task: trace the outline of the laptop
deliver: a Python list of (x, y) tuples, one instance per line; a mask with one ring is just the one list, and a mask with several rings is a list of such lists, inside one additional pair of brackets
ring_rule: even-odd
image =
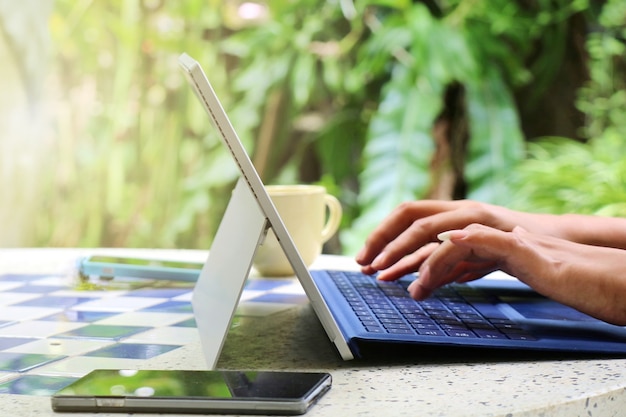
[(605, 323), (540, 295), (515, 279), (490, 277), (465, 284), (451, 284), (441, 289), (429, 299), (419, 302), (412, 300), (405, 289), (415, 276), (405, 277), (396, 282), (380, 282), (357, 271), (309, 270), (302, 260), (248, 155), (199, 63), (184, 53), (178, 60), (193, 90), (206, 111), (238, 168), (240, 174), (193, 292), (192, 303), (207, 366), (215, 367), (250, 270), (256, 249), (261, 245), (269, 227), (273, 230), (329, 339), (344, 360), (360, 358), (373, 351), (370, 347), (401, 347), (416, 350), (420, 347), (476, 349), (499, 349), (625, 355), (626, 351), (626, 328)]

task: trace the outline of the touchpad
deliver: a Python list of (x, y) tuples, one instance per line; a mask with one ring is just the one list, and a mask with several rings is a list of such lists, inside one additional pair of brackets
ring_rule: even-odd
[(522, 316), (527, 319), (534, 320), (547, 320), (570, 321), (595, 321), (595, 319), (572, 308), (540, 296), (528, 295), (530, 296), (519, 297), (499, 296), (500, 300), (510, 306)]
[(521, 318), (518, 322), (532, 330), (534, 334), (539, 334), (552, 339), (570, 339), (574, 336), (578, 339), (617, 341), (622, 342), (626, 341), (626, 332), (624, 328), (603, 322), (569, 307), (538, 295), (534, 296), (524, 296), (520, 297), (510, 296), (500, 296), (501, 301), (508, 305), (508, 309), (515, 311)]

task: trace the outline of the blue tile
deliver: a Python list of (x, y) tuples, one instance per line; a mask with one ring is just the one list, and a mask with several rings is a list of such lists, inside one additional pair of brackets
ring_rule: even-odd
[(287, 285), (291, 285), (293, 282), (289, 280), (281, 279), (252, 279), (247, 281), (245, 288), (247, 290), (263, 291), (267, 291), (271, 290)]
[(170, 351), (180, 347), (180, 345), (141, 344), (127, 343), (120, 343), (110, 346), (90, 352), (84, 356), (113, 358), (134, 359), (148, 359)]
[(138, 326), (108, 325), (89, 324), (89, 325), (67, 332), (55, 335), (56, 338), (82, 338), (105, 339), (109, 339), (116, 340), (149, 330), (152, 327)]
[(78, 379), (77, 377), (55, 376), (29, 375), (24, 375), (17, 378), (0, 384), (0, 394), (34, 395), (48, 396), (53, 394)]
[(0, 280), (12, 281), (21, 282), (29, 282), (38, 280), (44, 278), (52, 276), (48, 274), (2, 274), (0, 276)]
[(176, 301), (170, 301), (162, 303), (143, 309), (138, 311), (166, 312), (171, 313), (188, 313), (193, 312), (192, 307), (190, 302)]
[(197, 322), (196, 324), (195, 318), (190, 318), (188, 319), (187, 319), (178, 323), (171, 325), (173, 327), (181, 327), (196, 328), (197, 326)]
[(145, 297), (168, 298), (173, 298), (181, 295), (186, 294), (191, 292), (189, 288), (183, 288), (179, 289), (173, 288), (149, 288), (147, 289), (140, 289), (129, 292), (128, 296), (139, 297)]
[(119, 314), (115, 312), (99, 312), (85, 311), (65, 310), (63, 312), (49, 316), (39, 319), (40, 320), (49, 321), (72, 322), (92, 322), (100, 320)]
[(246, 300), (246, 302), (266, 302), (271, 303), (294, 304), (302, 304), (307, 302), (308, 298), (303, 294), (293, 294), (273, 293), (263, 294), (263, 295)]
[(65, 286), (45, 285), (24, 285), (19, 287), (11, 289), (11, 292), (26, 293), (36, 293), (45, 294), (61, 290), (65, 290), (69, 287)]
[(17, 337), (0, 337), (0, 350), (4, 350), (27, 343), (37, 340), (38, 339), (33, 338)]
[(33, 354), (14, 353), (0, 352), (0, 371), (24, 372), (42, 365), (64, 358), (66, 356), (55, 355)]
[(34, 299), (15, 304), (13, 305), (15, 306), (42, 307), (47, 307), (68, 308), (89, 301), (94, 300), (94, 297), (83, 297), (61, 296), (43, 296)]

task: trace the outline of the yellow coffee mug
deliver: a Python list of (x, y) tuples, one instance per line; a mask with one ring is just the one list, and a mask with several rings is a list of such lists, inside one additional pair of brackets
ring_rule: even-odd
[[(342, 209), (340, 202), (333, 196), (327, 193), (325, 187), (317, 185), (300, 185), (277, 185), (265, 187), (302, 258), (306, 265), (310, 266), (322, 252), (323, 244), (335, 234), (341, 221)], [(254, 261), (254, 267), (261, 276), (289, 276), (294, 274), (293, 270), (274, 234), (270, 228), (263, 243), (257, 250)]]

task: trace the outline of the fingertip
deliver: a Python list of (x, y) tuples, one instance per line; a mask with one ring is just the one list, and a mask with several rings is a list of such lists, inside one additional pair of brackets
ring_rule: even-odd
[(360, 264), (362, 265), (365, 263), (364, 259), (366, 251), (366, 249), (364, 246), (355, 256), (355, 261)]
[(363, 267), (362, 265), (361, 272), (364, 274), (369, 275), (373, 275), (376, 271), (369, 265), (364, 265)]
[(449, 230), (438, 234), (437, 237), (439, 240), (443, 242), (451, 240), (453, 241), (456, 240), (460, 240), (468, 236), (468, 232), (464, 230)]
[(385, 253), (380, 253), (371, 263), (371, 267), (375, 269), (376, 270), (380, 270), (384, 269), (387, 265), (386, 264), (386, 257)]
[(414, 300), (421, 301), (427, 298), (430, 294), (430, 292), (420, 284), (418, 280), (415, 280), (409, 285), (407, 289), (410, 295)]
[(384, 272), (380, 272), (376, 277), (377, 280), (382, 281), (393, 281), (394, 279), (395, 278), (388, 276), (390, 275)]

